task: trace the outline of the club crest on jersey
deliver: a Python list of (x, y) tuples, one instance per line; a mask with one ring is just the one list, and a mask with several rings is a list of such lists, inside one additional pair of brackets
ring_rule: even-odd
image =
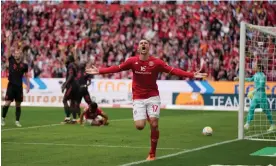
[(153, 66), (154, 64), (154, 62), (153, 61), (149, 61), (149, 66)]

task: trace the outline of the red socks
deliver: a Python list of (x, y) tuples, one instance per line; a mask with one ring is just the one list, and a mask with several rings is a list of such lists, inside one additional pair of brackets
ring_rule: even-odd
[(150, 153), (150, 155), (154, 155), (155, 157), (157, 145), (159, 137), (159, 130), (154, 130), (152, 131), (151, 132), (151, 147), (149, 155)]

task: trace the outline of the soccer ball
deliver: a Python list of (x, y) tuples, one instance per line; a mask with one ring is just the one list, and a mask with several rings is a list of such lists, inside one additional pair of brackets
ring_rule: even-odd
[(213, 132), (213, 129), (211, 127), (207, 126), (206, 128), (205, 126), (202, 132), (204, 134), (202, 135), (211, 136)]

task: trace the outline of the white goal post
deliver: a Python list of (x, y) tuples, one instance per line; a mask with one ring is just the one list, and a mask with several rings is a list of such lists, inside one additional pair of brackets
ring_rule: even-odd
[[(251, 106), (245, 104), (246, 96), (248, 93), (248, 88), (245, 92), (245, 78), (253, 77), (256, 68), (261, 66), (267, 82), (276, 82), (276, 63), (276, 27), (272, 27), (260, 26), (252, 25), (241, 21), (240, 32), (240, 45), (239, 52), (240, 50), (239, 65), (239, 101), (238, 124), (238, 139), (263, 140), (276, 141), (276, 130), (269, 130), (272, 125), (276, 123), (276, 111), (274, 107), (273, 108), (265, 109), (266, 107), (264, 102), (266, 98), (266, 97), (263, 98), (264, 100), (255, 100), (257, 104), (258, 108), (262, 110), (261, 112), (253, 111), (244, 112)], [(275, 96), (276, 94), (266, 93), (268, 98), (272, 98), (276, 101)], [(250, 124), (248, 129), (245, 125), (246, 123)], [(259, 91), (257, 92), (263, 94), (262, 96), (267, 96), (263, 93)], [(248, 116), (249, 112), (252, 113)]]

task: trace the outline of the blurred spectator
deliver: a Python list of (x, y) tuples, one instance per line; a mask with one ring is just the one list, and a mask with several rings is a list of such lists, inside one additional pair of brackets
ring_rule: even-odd
[[(63, 62), (65, 57), (74, 54), (74, 48), (81, 62), (89, 61), (98, 66), (104, 66), (117, 65), (129, 57), (135, 56), (138, 43), (140, 39), (147, 38), (151, 40), (151, 54), (162, 59), (170, 65), (189, 71), (197, 71), (201, 60), (205, 61), (203, 71), (208, 73), (211, 80), (232, 80), (237, 75), (239, 59), (239, 25), (241, 21), (264, 26), (276, 26), (276, 8), (272, 1), (264, 2), (244, 2), (232, 1), (192, 2), (140, 1), (136, 2), (130, 1), (117, 1), (111, 0), (99, 2), (91, 1), (86, 2), (66, 1), (38, 1), (12, 2), (8, 1), (1, 4), (2, 32), (1, 48), (2, 64), (2, 77), (6, 75), (7, 70), (3, 56), (5, 49), (5, 31), (13, 31), (13, 45), (20, 43), (27, 46), (24, 49), (25, 61), (29, 64), (32, 77), (61, 78), (65, 76), (66, 68)], [(268, 69), (272, 70), (273, 64), (275, 70), (275, 38), (267, 40), (268, 46), (266, 52), (274, 58), (273, 60), (267, 59)], [(131, 73), (127, 71), (111, 75), (98, 76), (95, 78), (102, 78), (127, 79), (131, 77)], [(247, 57), (247, 74), (252, 73), (255, 59)], [(164, 73), (160, 75), (160, 79), (181, 79)], [(268, 79), (275, 78), (275, 72), (271, 71)], [(257, 50), (246, 49), (252, 53)], [(248, 44), (255, 44), (248, 41)]]

